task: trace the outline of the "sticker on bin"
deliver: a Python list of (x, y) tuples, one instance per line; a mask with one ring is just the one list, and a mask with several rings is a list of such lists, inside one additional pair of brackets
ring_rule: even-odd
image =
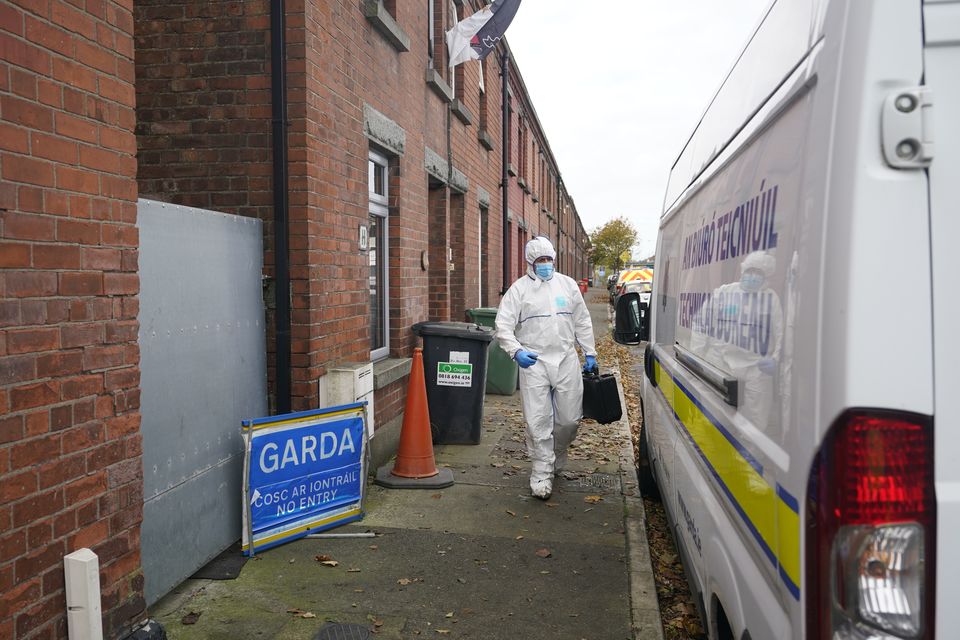
[(451, 351), (449, 355), (449, 363), (456, 363), (465, 364), (470, 362), (470, 352)]
[(473, 365), (469, 364), (452, 362), (438, 362), (437, 369), (437, 385), (461, 387), (470, 387), (472, 384), (472, 375)]

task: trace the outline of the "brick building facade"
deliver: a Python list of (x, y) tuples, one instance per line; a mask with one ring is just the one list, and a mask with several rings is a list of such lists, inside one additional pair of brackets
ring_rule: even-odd
[[(0, 637), (21, 639), (66, 637), (63, 555), (87, 546), (99, 556), (105, 636), (122, 638), (146, 616), (139, 539), (143, 497), (139, 395), (137, 197), (260, 218), (264, 223), (265, 275), (276, 280), (274, 107), (270, 2), (265, 0), (89, 2), (14, 0), (0, 3), (0, 275)], [(376, 424), (374, 457), (389, 457), (398, 437), (416, 321), (464, 319), (468, 308), (498, 305), (503, 286), (523, 272), (522, 246), (532, 235), (547, 235), (557, 244), (559, 269), (576, 278), (588, 276), (587, 238), (517, 68), (509, 61), (506, 97), (500, 80), (505, 41), (494, 55), (448, 69), (443, 32), (481, 6), (470, 0), (401, 3), (394, 0), (287, 0), (285, 19), (286, 155), (290, 291), (289, 372), (291, 409), (308, 409), (323, 404), (323, 380), (331, 366), (374, 360)], [(268, 300), (268, 363), (276, 356), (272, 313), (275, 303)], [(277, 371), (271, 367), (269, 391), (275, 407)], [(503, 99), (508, 100), (508, 127), (502, 127)], [(504, 276), (504, 236), (510, 239)]]

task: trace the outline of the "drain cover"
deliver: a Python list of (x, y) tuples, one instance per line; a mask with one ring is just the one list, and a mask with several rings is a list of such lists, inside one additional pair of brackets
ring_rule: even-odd
[(365, 626), (354, 624), (336, 624), (332, 623), (325, 626), (314, 636), (314, 640), (368, 640), (372, 637), (369, 631)]

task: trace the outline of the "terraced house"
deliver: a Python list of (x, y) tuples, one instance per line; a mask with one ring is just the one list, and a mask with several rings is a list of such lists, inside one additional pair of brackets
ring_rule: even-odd
[(0, 638), (66, 638), (67, 622), (64, 556), (85, 547), (97, 554), (105, 637), (122, 638), (142, 627), (149, 606), (240, 535), (241, 419), (313, 408), (362, 397), (372, 401), (372, 462), (384, 462), (396, 448), (417, 321), (464, 320), (467, 308), (497, 305), (506, 286), (525, 271), (522, 246), (532, 235), (549, 235), (558, 249), (558, 269), (578, 279), (589, 274), (588, 239), (506, 40), (487, 58), (448, 68), (444, 32), (482, 6), (473, 0), (246, 0), (3, 0), (0, 4), (0, 420)]

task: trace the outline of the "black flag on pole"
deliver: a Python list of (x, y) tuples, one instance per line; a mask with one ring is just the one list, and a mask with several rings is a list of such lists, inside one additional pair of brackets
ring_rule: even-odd
[(512, 21), (519, 7), (521, 0), (496, 0), (491, 4), (486, 6), (458, 24), (445, 34), (449, 53), (449, 66), (452, 67), (467, 60), (484, 58), (497, 44)]

